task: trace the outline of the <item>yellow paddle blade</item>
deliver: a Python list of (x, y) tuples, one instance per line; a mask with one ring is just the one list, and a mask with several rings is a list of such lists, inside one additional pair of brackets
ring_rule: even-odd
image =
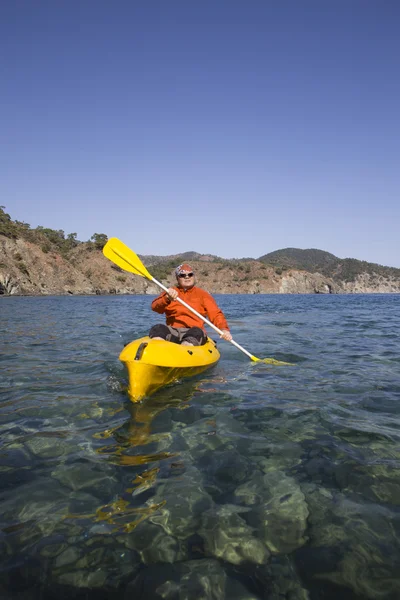
[(255, 362), (262, 362), (266, 364), (271, 364), (279, 366), (284, 366), (288, 365), (292, 366), (292, 363), (281, 361), (271, 358), (269, 358), (261, 359), (254, 356), (251, 356), (251, 360)]
[(135, 252), (134, 252), (121, 241), (117, 238), (110, 238), (103, 248), (103, 252), (104, 256), (121, 268), (127, 271), (146, 278), (153, 281), (153, 278)]

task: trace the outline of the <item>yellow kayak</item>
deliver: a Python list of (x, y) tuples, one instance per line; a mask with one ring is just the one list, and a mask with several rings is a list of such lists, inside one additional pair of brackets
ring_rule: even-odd
[(209, 338), (204, 346), (185, 346), (162, 340), (154, 340), (147, 336), (130, 342), (122, 351), (119, 358), (127, 367), (129, 379), (128, 393), (132, 402), (137, 402), (152, 394), (161, 388), (180, 379), (196, 375), (206, 370), (218, 362), (220, 354), (214, 341)]

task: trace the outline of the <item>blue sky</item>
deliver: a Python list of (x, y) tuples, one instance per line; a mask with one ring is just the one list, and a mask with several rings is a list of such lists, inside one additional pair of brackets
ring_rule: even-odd
[(0, 202), (14, 219), (73, 233), (83, 242), (96, 232), (118, 237), (138, 253), (165, 255), (192, 250), (226, 257), (256, 257), (284, 247), (319, 248), (343, 258), (350, 257), (400, 268), (400, 42), (399, 29), (400, 3), (396, 0), (198, 0), (158, 0), (143, 2), (127, 0), (3, 0), (0, 4), (0, 63), (1, 87)]

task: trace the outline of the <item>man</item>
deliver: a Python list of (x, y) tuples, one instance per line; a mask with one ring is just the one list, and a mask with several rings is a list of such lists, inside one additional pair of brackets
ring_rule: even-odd
[(195, 286), (195, 280), (194, 271), (189, 264), (185, 263), (178, 266), (175, 270), (177, 286), (168, 288), (168, 292), (163, 292), (153, 301), (151, 306), (153, 311), (166, 315), (166, 324), (157, 324), (150, 329), (149, 336), (153, 339), (161, 339), (188, 346), (196, 346), (205, 344), (207, 339), (203, 321), (176, 300), (178, 296), (202, 315), (206, 317), (216, 326), (222, 330), (222, 338), (228, 341), (232, 340), (228, 325), (224, 315), (211, 295), (204, 290)]

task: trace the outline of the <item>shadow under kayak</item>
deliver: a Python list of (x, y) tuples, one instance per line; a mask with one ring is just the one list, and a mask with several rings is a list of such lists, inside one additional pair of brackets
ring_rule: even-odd
[(190, 377), (203, 372), (218, 362), (220, 354), (214, 341), (209, 338), (204, 346), (185, 346), (162, 340), (154, 340), (147, 336), (130, 342), (122, 351), (119, 358), (125, 365), (128, 371), (129, 382), (128, 391), (131, 401), (136, 402), (154, 393), (159, 389), (180, 379)]

